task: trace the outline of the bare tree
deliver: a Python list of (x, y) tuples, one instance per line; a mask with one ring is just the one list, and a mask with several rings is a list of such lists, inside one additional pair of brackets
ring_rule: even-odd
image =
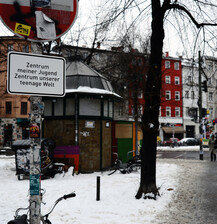
[[(203, 27), (209, 25), (216, 26), (217, 24), (209, 23), (201, 23), (197, 22), (193, 15), (191, 14), (190, 10), (176, 1), (164, 0), (162, 4), (160, 0), (151, 0), (152, 8), (152, 24), (151, 47), (151, 52), (149, 66), (149, 71), (148, 71), (145, 89), (145, 107), (143, 116), (142, 120), (143, 138), (143, 144), (141, 152), (142, 158), (141, 178), (140, 185), (139, 189), (136, 196), (137, 199), (141, 198), (143, 194), (149, 193), (153, 193), (155, 196), (159, 194), (158, 189), (156, 185), (156, 159), (157, 137), (159, 125), (159, 121), (158, 120), (160, 103), (161, 79), (161, 68), (163, 48), (164, 32), (164, 19), (166, 14), (168, 10), (180, 10), (185, 13), (196, 26), (198, 28)], [(201, 1), (197, 1), (198, 5), (201, 2), (201, 7), (204, 7)]]

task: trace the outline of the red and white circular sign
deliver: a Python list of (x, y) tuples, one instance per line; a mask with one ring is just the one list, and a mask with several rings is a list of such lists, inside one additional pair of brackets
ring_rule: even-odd
[(11, 31), (17, 35), (32, 41), (46, 41), (53, 40), (57, 39), (66, 33), (70, 29), (74, 22), (77, 16), (78, 12), (78, 0), (0, 0), (0, 15), (3, 22), (8, 28)]

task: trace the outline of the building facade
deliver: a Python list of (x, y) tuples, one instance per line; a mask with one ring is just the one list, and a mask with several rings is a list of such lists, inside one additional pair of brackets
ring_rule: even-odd
[(161, 99), (160, 114), (159, 118), (160, 124), (160, 135), (161, 141), (167, 140), (172, 137), (175, 137), (181, 139), (186, 131), (183, 127), (183, 109), (182, 86), (182, 73), (181, 58), (176, 58), (170, 57), (168, 51), (164, 56), (162, 62), (162, 82)]
[[(204, 138), (209, 138), (210, 134), (216, 132), (216, 121), (217, 113), (216, 108), (217, 93), (216, 95), (217, 83), (217, 76), (216, 72), (217, 64), (217, 59), (213, 57), (203, 57), (201, 60), (201, 71), (199, 71), (198, 60), (194, 61), (191, 59), (182, 59), (182, 68), (183, 84), (182, 82), (183, 90), (183, 120), (185, 131), (186, 129), (185, 137), (194, 137), (199, 138), (202, 134)], [(202, 121), (199, 120), (199, 107), (198, 103), (199, 97), (199, 73), (201, 78), (202, 108)], [(206, 91), (204, 91), (203, 83), (206, 83)], [(202, 133), (201, 132), (201, 128), (202, 126)]]
[(10, 145), (12, 141), (19, 139), (24, 139), (29, 138), (29, 131), (28, 127), (29, 119), (28, 121), (30, 108), (29, 96), (23, 95), (12, 95), (7, 92), (7, 55), (9, 51), (31, 52), (31, 42), (21, 39), (17, 37), (0, 37), (0, 50), (1, 54), (0, 61), (1, 68), (0, 73), (1, 71), (0, 82), (0, 123), (1, 121), (0, 130), (0, 145)]

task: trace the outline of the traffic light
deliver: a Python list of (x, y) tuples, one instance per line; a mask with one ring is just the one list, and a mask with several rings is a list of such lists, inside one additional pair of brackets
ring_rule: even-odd
[(215, 124), (215, 120), (211, 121), (213, 122), (213, 127)]
[(207, 80), (203, 81), (201, 86), (203, 91), (206, 92), (207, 92), (207, 81), (205, 81)]
[(202, 117), (206, 117), (207, 113), (207, 109), (206, 108), (202, 108)]
[(200, 124), (199, 129), (200, 134), (203, 134), (204, 133), (203, 126), (204, 125)]

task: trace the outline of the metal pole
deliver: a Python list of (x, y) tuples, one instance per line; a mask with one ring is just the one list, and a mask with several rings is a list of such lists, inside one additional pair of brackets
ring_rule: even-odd
[(79, 95), (75, 94), (75, 145), (78, 145), (78, 127), (79, 129), (78, 125), (79, 127), (78, 122), (78, 117), (79, 111), (78, 100), (78, 96)]
[(30, 125), (30, 138), (31, 142), (30, 149), (30, 197), (29, 201), (30, 205), (30, 223), (33, 224), (40, 224), (41, 208), (41, 164), (40, 151), (41, 145), (40, 134), (41, 126), (40, 128), (41, 122), (41, 117), (44, 107), (41, 97), (32, 97), (31, 95), (30, 100), (31, 104)]
[(199, 97), (198, 101), (199, 113), (199, 126), (200, 140), (201, 138), (200, 145), (200, 160), (203, 160), (203, 148), (202, 144), (203, 140), (203, 133), (201, 133), (202, 116), (202, 96), (201, 81), (201, 53), (199, 50), (198, 54), (199, 66), (199, 78), (198, 82), (199, 88)]

